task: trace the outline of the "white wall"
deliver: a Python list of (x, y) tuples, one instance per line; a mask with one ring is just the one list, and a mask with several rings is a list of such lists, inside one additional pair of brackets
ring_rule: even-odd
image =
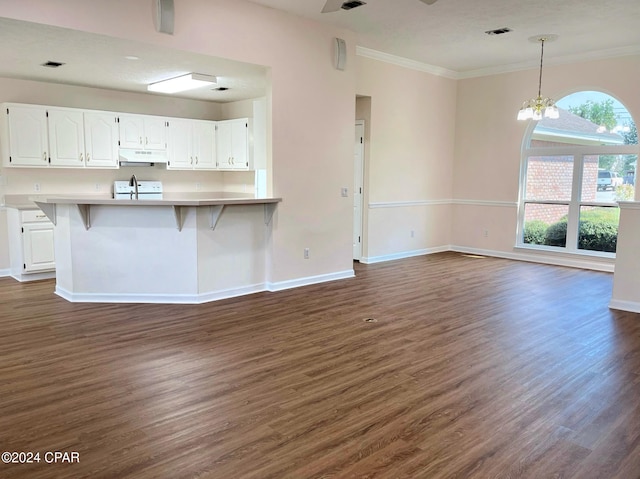
[[(458, 81), (453, 195), (456, 200), (453, 219), (452, 244), (458, 247), (510, 255), (515, 252), (519, 179), (522, 140), (528, 124), (515, 119), (522, 102), (537, 93), (538, 71), (529, 70)], [(575, 91), (598, 90), (611, 94), (624, 104), (636, 121), (640, 121), (640, 99), (636, 82), (640, 76), (640, 56), (628, 56), (612, 59), (544, 67), (543, 94), (557, 99)], [(582, 265), (600, 268), (597, 260), (580, 259)], [(530, 257), (536, 254), (527, 252)]]
[(370, 102), (370, 123), (365, 133), (368, 137), (365, 161), (366, 241), (363, 261), (368, 262), (431, 251), (445, 247), (450, 243), (452, 179), (455, 135), (456, 81), (358, 56), (357, 61), (357, 93), (371, 99), (361, 100), (360, 114), (364, 114), (367, 106), (363, 102)]
[[(268, 280), (273, 283), (296, 279), (351, 271), (352, 207), (350, 198), (340, 198), (340, 187), (352, 185), (353, 127), (355, 103), (355, 67), (349, 62), (345, 71), (336, 71), (333, 66), (333, 38), (340, 37), (346, 39), (348, 56), (355, 57), (355, 41), (352, 33), (240, 0), (175, 0), (176, 20), (173, 36), (155, 32), (151, 1), (132, 2), (128, 0), (33, 0), (29, 2), (2, 0), (0, 6), (3, 15), (12, 18), (49, 24), (246, 62), (270, 66), (269, 78), (271, 93), (267, 100), (270, 116), (272, 183), (273, 194), (284, 198), (274, 217), (271, 241), (271, 261)], [(303, 259), (304, 247), (310, 248), (310, 260)]]

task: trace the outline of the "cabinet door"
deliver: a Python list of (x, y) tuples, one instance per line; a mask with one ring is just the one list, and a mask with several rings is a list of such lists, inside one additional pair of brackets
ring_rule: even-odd
[(192, 126), (190, 120), (180, 119), (171, 119), (168, 121), (167, 138), (167, 149), (169, 158), (168, 169), (192, 169), (194, 161), (192, 150)]
[(120, 115), (118, 124), (119, 128), (119, 142), (121, 148), (142, 148), (144, 143), (144, 124), (143, 117), (135, 115)]
[(232, 124), (228, 121), (222, 121), (217, 123), (216, 130), (216, 145), (217, 165), (219, 169), (232, 169)]
[(248, 169), (248, 125), (246, 120), (242, 119), (231, 122), (231, 138), (232, 160), (231, 165), (233, 169)]
[(82, 111), (73, 111), (48, 109), (48, 131), (49, 135), (51, 166), (79, 167), (84, 167), (84, 145), (83, 116)]
[(199, 169), (216, 169), (216, 141), (215, 122), (209, 121), (193, 121), (193, 140), (194, 168)]
[(35, 272), (55, 269), (54, 240), (53, 236), (54, 232), (53, 224), (49, 222), (42, 222), (44, 223), (23, 224), (23, 246), (24, 268), (24, 272)]
[(84, 112), (84, 119), (85, 163), (87, 167), (100, 168), (118, 168), (118, 125), (116, 119), (116, 115), (112, 113), (90, 112)]
[(166, 119), (162, 118), (144, 117), (144, 148), (151, 150), (165, 150), (167, 147), (167, 134)]
[(37, 108), (29, 107), (10, 106), (7, 111), (8, 117), (9, 139), (9, 161), (11, 166), (48, 166), (49, 152), (48, 147), (46, 107)]

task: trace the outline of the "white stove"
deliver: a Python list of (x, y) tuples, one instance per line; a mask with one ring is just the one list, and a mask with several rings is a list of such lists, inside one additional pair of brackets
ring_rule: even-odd
[[(134, 175), (131, 180), (120, 180), (114, 181), (113, 191), (114, 193), (114, 199), (134, 199), (145, 200), (162, 199), (163, 193), (162, 183), (159, 181), (137, 180)], [(136, 197), (136, 182), (138, 196)]]

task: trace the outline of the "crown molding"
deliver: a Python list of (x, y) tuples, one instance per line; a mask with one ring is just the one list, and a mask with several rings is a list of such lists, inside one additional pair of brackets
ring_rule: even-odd
[[(360, 46), (356, 46), (356, 55), (400, 66), (406, 68), (456, 80), (460, 80), (527, 70), (539, 68), (539, 61), (531, 61), (459, 72), (390, 54)], [(640, 54), (640, 45), (622, 47), (579, 54), (545, 59), (545, 65), (561, 65), (608, 59)]]
[(360, 46), (356, 46), (356, 55), (400, 66), (409, 69), (414, 70), (452, 79), (458, 79), (458, 73), (451, 70), (402, 57), (386, 53)]

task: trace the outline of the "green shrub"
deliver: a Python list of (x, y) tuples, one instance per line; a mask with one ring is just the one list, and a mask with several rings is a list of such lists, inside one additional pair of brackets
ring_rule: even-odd
[[(616, 252), (619, 214), (619, 208), (596, 208), (592, 210), (582, 211), (580, 221), (578, 235), (578, 249), (607, 252)], [(567, 223), (567, 218), (562, 218), (561, 220), (549, 226), (546, 230), (544, 241), (544, 245), (562, 247), (566, 246)]]
[(632, 201), (634, 198), (634, 192), (635, 194), (634, 186), (629, 184), (624, 184), (626, 185), (621, 185), (616, 187), (615, 192), (615, 201)]
[(525, 223), (524, 227), (523, 238), (524, 243), (531, 244), (536, 244), (541, 245), (545, 244), (545, 234), (547, 229), (549, 225), (541, 220), (533, 220)]
[(617, 244), (619, 209), (615, 208), (599, 208), (589, 211), (585, 211), (581, 214), (578, 239), (578, 245), (579, 249), (608, 252), (615, 252)]
[(549, 226), (546, 231), (544, 244), (551, 246), (558, 246), (562, 247), (566, 246), (567, 220), (568, 219), (564, 218), (559, 221)]

